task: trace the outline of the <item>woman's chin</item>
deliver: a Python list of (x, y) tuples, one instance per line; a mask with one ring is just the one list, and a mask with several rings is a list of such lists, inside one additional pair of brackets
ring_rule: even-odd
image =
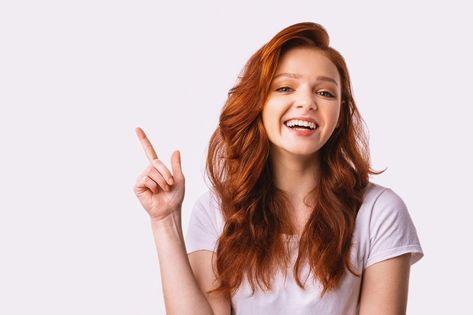
[(284, 150), (286, 153), (295, 157), (305, 158), (309, 158), (318, 156), (319, 150), (317, 150), (313, 148), (304, 148), (306, 149), (300, 148), (295, 149), (293, 148), (288, 148)]

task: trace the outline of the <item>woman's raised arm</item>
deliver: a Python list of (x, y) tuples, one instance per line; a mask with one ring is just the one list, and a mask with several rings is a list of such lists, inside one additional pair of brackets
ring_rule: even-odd
[(137, 127), (136, 132), (144, 148), (150, 164), (138, 178), (134, 187), (134, 191), (140, 202), (150, 216), (152, 229), (158, 255), (165, 305), (167, 314), (214, 314), (210, 305), (198, 284), (191, 268), (186, 251), (182, 230), (181, 219), (181, 209), (185, 191), (185, 181), (182, 171), (179, 151), (174, 152), (171, 159), (172, 167), (172, 174), (158, 157), (152, 145), (142, 130)]

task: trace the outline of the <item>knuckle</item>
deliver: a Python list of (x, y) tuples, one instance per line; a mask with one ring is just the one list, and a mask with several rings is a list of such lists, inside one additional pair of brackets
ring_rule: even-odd
[(153, 159), (153, 164), (157, 170), (158, 169), (161, 173), (170, 173), (166, 166), (161, 160), (157, 159), (155, 159), (154, 161)]
[(150, 190), (154, 192), (156, 189), (156, 184), (151, 181), (149, 181), (146, 183), (146, 187), (150, 189)]
[(160, 186), (163, 186), (163, 180), (161, 178), (157, 178), (156, 180), (156, 184)]
[(153, 159), (151, 162), (152, 165), (156, 167), (159, 167), (161, 165), (161, 161), (160, 160), (156, 158), (157, 159)]
[(158, 182), (160, 187), (164, 187), (163, 188), (167, 185), (165, 181), (162, 177), (160, 177)]
[(156, 186), (156, 185), (155, 181), (151, 178), (150, 177), (146, 177), (146, 178), (145, 180), (148, 186)]
[(162, 167), (160, 161), (156, 159), (157, 160), (153, 160), (152, 163), (152, 167), (155, 171), (156, 170), (160, 172), (162, 171)]

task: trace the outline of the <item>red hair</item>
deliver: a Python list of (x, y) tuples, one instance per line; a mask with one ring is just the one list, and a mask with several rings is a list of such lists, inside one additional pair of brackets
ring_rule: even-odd
[(246, 275), (254, 292), (256, 284), (264, 290), (271, 290), (272, 277), (279, 268), (286, 272), (289, 261), (289, 254), (283, 234), (295, 234), (289, 216), (289, 204), (286, 194), (275, 187), (270, 156), (270, 143), (262, 123), (262, 109), (269, 92), (269, 88), (280, 59), (285, 52), (294, 47), (314, 47), (320, 49), (336, 66), (340, 76), (342, 88), (341, 110), (339, 124), (327, 142), (320, 150), (320, 178), (316, 187), (309, 195), (316, 203), (300, 238), (298, 255), (293, 271), (298, 285), (303, 288), (299, 273), (304, 263), (308, 263), (312, 274), (323, 284), (322, 296), (327, 292), (337, 287), (347, 269), (358, 277), (350, 264), (349, 255), (356, 216), (362, 202), (364, 190), (369, 181), (369, 174), (381, 174), (371, 169), (367, 138), (364, 131), (362, 118), (353, 99), (349, 75), (344, 59), (339, 52), (329, 46), (329, 37), (322, 25), (307, 22), (290, 26), (281, 31), (255, 53), (246, 64), (237, 83), (230, 91), (221, 113), (218, 127), (212, 135), (209, 145), (206, 169), (214, 191), (219, 200), (225, 223), (222, 234), (219, 238), (216, 253), (216, 264), (219, 286), (210, 292), (221, 293), (230, 298), (236, 291)]

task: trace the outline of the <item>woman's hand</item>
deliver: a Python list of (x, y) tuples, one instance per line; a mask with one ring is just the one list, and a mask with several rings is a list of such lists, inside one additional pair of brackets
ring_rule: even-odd
[(159, 160), (155, 151), (151, 143), (144, 132), (141, 128), (136, 128), (136, 133), (141, 143), (150, 162), (150, 164), (138, 178), (134, 187), (134, 191), (140, 202), (147, 212), (152, 220), (160, 221), (176, 211), (180, 211), (184, 197), (185, 189), (185, 181), (181, 166), (180, 151), (174, 151), (171, 158), (172, 170), (172, 174), (161, 160)]

